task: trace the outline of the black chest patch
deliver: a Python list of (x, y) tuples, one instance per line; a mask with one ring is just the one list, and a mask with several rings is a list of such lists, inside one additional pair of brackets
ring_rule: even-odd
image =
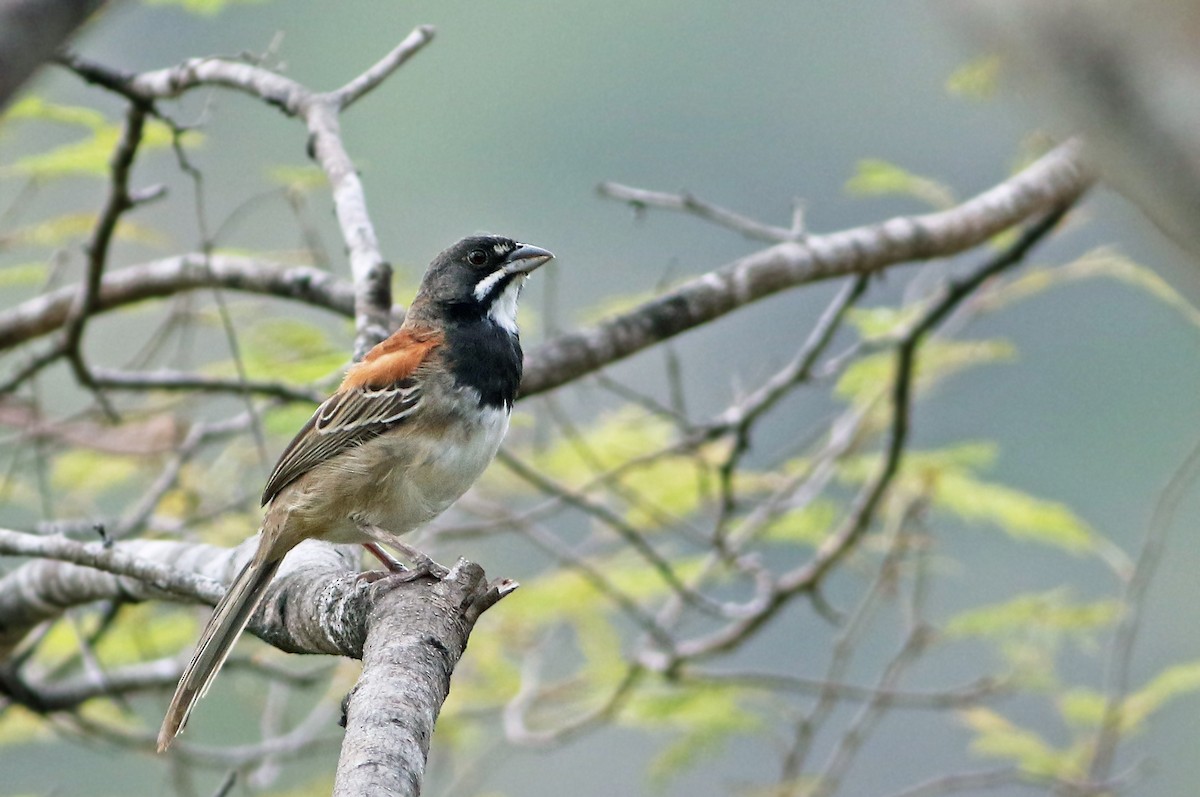
[(450, 369), (457, 386), (474, 388), (479, 393), (481, 405), (509, 410), (514, 403), (522, 376), (523, 356), (518, 337), (502, 329), (487, 318), (455, 325), (447, 333), (447, 347)]

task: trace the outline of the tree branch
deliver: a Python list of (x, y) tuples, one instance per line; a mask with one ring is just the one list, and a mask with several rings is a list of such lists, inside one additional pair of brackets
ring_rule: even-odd
[(480, 566), (460, 560), (443, 581), (407, 582), (424, 585), (420, 602), (405, 599), (406, 590), (390, 589), (393, 578), (379, 582), (381, 593), (369, 620), (361, 677), (348, 697), (345, 719), (346, 734), (334, 786), (334, 797), (357, 797), (361, 795), (419, 795), (434, 724), (449, 690), (451, 674), (466, 648), (468, 636), (480, 614), (517, 587), (514, 582), (504, 581), (489, 584)]
[(1067, 141), (1010, 179), (950, 210), (913, 217), (898, 217), (884, 222), (830, 234), (809, 236), (802, 242), (785, 242), (759, 251), (712, 272), (690, 280), (663, 295), (589, 329), (568, 333), (541, 345), (527, 355), (521, 393), (525, 397), (553, 389), (618, 360), (774, 293), (804, 284), (854, 274), (875, 272), (893, 265), (956, 255), (1031, 217), (1073, 201), (1092, 184), (1093, 178), (1078, 141)]

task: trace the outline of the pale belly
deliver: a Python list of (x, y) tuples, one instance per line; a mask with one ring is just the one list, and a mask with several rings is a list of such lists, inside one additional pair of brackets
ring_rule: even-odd
[(470, 427), (455, 424), (443, 437), (385, 436), (343, 454), (311, 472), (323, 488), (296, 490), (286, 497), (291, 507), (288, 523), (307, 527), (302, 535), (339, 543), (357, 543), (371, 540), (358, 530), (358, 519), (396, 535), (405, 534), (442, 513), (475, 483), (494, 457), (508, 428), (508, 414), (501, 410), (486, 410), (480, 421)]

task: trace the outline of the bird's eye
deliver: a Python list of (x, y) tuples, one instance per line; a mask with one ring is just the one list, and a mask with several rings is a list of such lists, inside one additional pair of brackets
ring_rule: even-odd
[(467, 257), (469, 263), (474, 266), (481, 266), (486, 264), (488, 260), (487, 252), (477, 249), (470, 252)]

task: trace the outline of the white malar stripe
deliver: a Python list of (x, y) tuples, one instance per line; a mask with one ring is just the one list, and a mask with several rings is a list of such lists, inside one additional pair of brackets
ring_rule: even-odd
[(517, 320), (516, 320), (518, 300), (526, 275), (516, 275), (492, 304), (488, 312), (489, 317), (502, 329), (514, 335), (518, 334)]
[(477, 283), (473, 291), (474, 298), (478, 301), (482, 301), (499, 281), (505, 277), (505, 270), (501, 269), (492, 273)]

